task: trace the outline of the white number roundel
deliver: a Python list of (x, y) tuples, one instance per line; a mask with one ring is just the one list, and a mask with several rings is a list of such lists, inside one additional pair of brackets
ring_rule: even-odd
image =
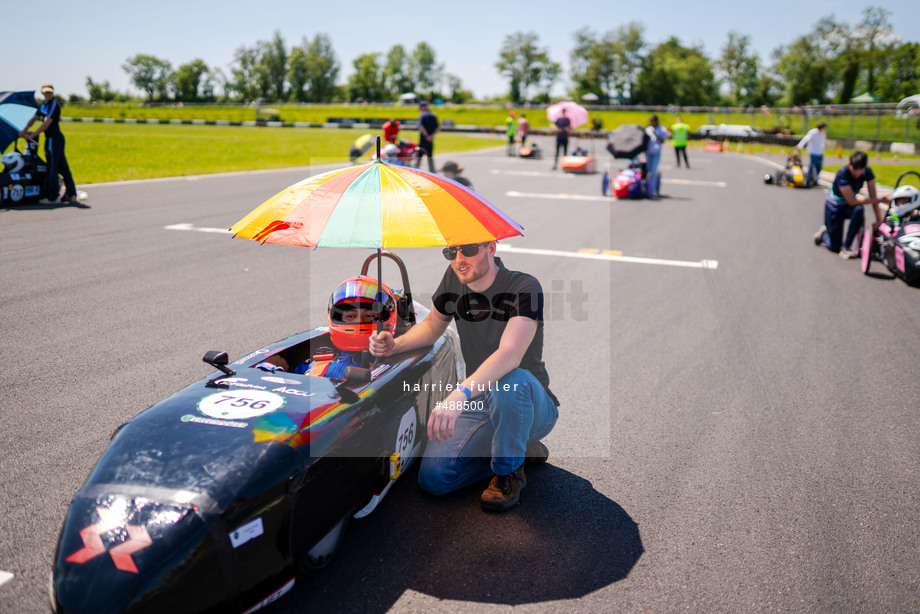
[(233, 391), (216, 393), (202, 399), (198, 404), (198, 411), (212, 418), (230, 420), (241, 420), (263, 415), (277, 411), (286, 403), (283, 396), (270, 392), (253, 390), (241, 391)]

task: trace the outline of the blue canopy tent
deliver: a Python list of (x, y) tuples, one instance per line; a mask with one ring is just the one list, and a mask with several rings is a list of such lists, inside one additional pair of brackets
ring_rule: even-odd
[(26, 91), (14, 92), (6, 91), (0, 93), (0, 153), (4, 152), (18, 137), (18, 132), (24, 129), (38, 110), (34, 91)]

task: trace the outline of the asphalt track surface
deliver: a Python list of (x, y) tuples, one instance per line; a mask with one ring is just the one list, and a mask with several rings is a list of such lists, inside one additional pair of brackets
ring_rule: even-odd
[[(920, 294), (878, 265), (870, 276), (811, 242), (822, 217), (823, 190), (796, 190), (763, 185), (764, 163), (754, 156), (690, 151), (692, 169), (674, 169), (670, 149), (664, 152), (662, 200), (616, 201), (600, 198), (600, 175), (573, 176), (551, 171), (551, 160), (520, 160), (495, 152), (457, 157), (477, 190), (523, 225), (527, 236), (504, 241), (501, 256), (509, 267), (535, 273), (548, 293), (545, 357), (555, 393), (562, 399), (561, 420), (546, 441), (552, 457), (546, 466), (530, 470), (519, 507), (501, 516), (479, 510), (479, 486), (438, 498), (425, 495), (407, 475), (369, 518), (352, 522), (339, 553), (323, 574), (304, 580), (265, 612), (676, 612), (920, 612), (920, 397), (915, 358), (920, 342)], [(206, 229), (225, 229), (269, 196), (307, 174), (300, 169), (93, 186), (83, 207), (42, 206), (0, 210), (0, 322), (0, 391), (0, 612), (47, 612), (47, 584), (56, 541), (70, 499), (86, 478), (116, 427), (150, 405), (211, 372), (200, 360), (207, 349), (227, 350), (232, 358), (320, 323), (334, 283), (356, 273), (368, 250), (317, 250), (256, 244)], [(401, 250), (417, 297), (427, 300), (446, 264), (435, 249)], [(613, 162), (605, 153), (598, 156), (602, 170)]]

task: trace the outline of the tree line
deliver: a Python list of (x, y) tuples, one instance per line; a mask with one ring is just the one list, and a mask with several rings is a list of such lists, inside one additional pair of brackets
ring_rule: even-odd
[[(807, 34), (773, 50), (769, 62), (753, 52), (749, 35), (730, 30), (717, 58), (708, 57), (700, 46), (686, 46), (675, 36), (653, 46), (645, 40), (644, 25), (635, 21), (601, 34), (585, 27), (574, 34), (570, 60), (568, 95), (578, 99), (596, 97), (598, 104), (775, 106), (844, 103), (865, 90), (889, 102), (920, 92), (920, 43), (903, 41), (892, 32), (889, 10), (872, 6), (865, 9), (860, 21), (852, 26), (831, 16), (820, 19)], [(457, 75), (447, 72), (432, 46), (422, 41), (411, 50), (397, 43), (385, 53), (365, 53), (352, 60), (353, 71), (344, 84), (337, 83), (341, 68), (329, 36), (322, 33), (289, 48), (278, 31), (270, 40), (238, 48), (227, 72), (197, 59), (174, 68), (168, 60), (144, 53), (129, 57), (122, 66), (133, 85), (151, 101), (194, 102), (239, 101), (348, 102), (358, 100), (374, 102), (392, 101), (408, 91), (425, 98), (464, 103), (474, 98)], [(560, 63), (553, 60), (535, 32), (516, 32), (505, 37), (494, 66), (510, 86), (501, 101), (519, 102), (549, 102), (552, 91), (564, 74)], [(98, 82), (87, 76), (89, 101), (127, 100), (128, 95), (113, 91), (108, 81)]]

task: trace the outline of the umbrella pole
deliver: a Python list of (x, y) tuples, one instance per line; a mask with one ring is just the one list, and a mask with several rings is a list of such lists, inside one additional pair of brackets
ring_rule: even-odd
[[(377, 270), (378, 292), (378, 299), (377, 303), (379, 308), (381, 306), (382, 282), (382, 259), (381, 248), (378, 248), (377, 253)], [(382, 330), (382, 324), (380, 318), (383, 309), (378, 310), (377, 329), (378, 335)], [(379, 146), (379, 136), (378, 138), (378, 148)]]

